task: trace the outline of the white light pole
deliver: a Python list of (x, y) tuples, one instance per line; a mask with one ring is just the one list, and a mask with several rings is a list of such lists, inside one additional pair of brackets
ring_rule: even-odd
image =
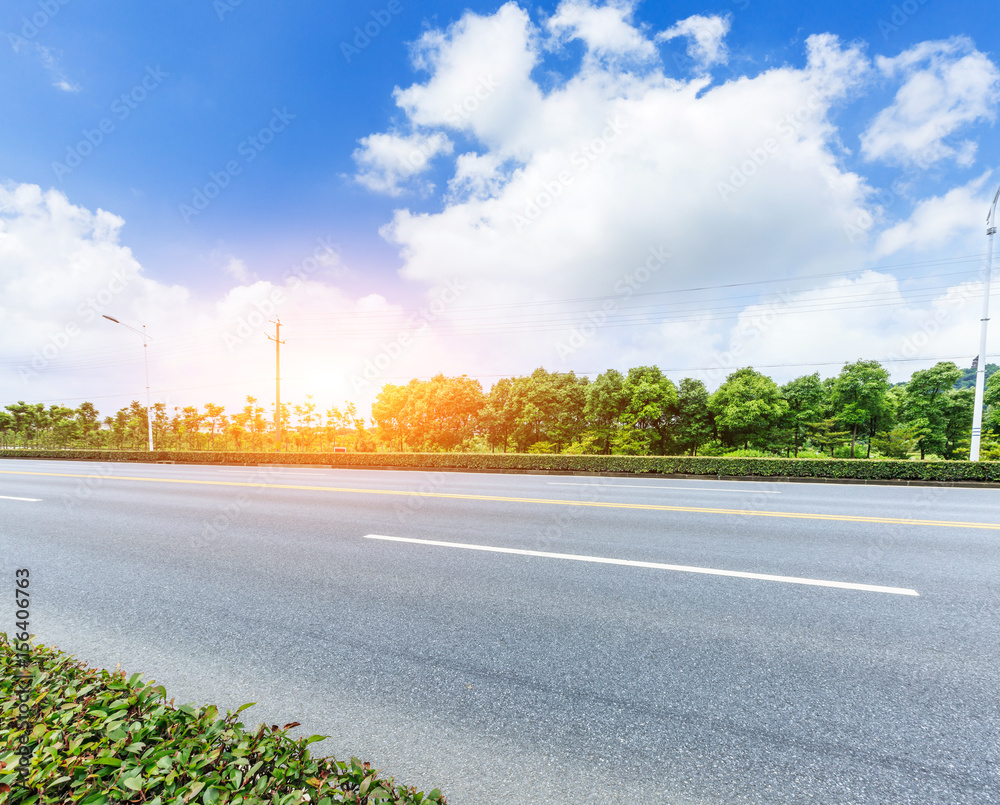
[(988, 249), (986, 263), (986, 272), (981, 323), (981, 329), (976, 378), (973, 424), (971, 438), (970, 461), (978, 461), (980, 450), (985, 380), (987, 329), (989, 318), (989, 302), (993, 249), (993, 237), (997, 230), (996, 223), (996, 212), (998, 200), (1000, 196), (1000, 188), (998, 188), (988, 214), (987, 221)]
[(146, 333), (146, 324), (142, 325), (143, 329), (140, 331), (110, 316), (102, 314), (103, 317), (128, 329), (135, 332), (143, 337), (144, 356), (147, 399), (147, 405), (148, 449), (151, 453), (154, 450), (152, 428), (151, 398), (149, 380), (147, 339), (152, 340)]

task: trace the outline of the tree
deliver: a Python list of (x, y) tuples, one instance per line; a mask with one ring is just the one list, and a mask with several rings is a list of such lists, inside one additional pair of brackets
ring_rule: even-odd
[[(381, 390), (372, 406), (372, 418), (375, 422), (379, 438), (387, 442), (391, 449), (394, 442), (400, 452), (404, 450), (404, 443), (409, 424), (407, 420), (406, 409), (408, 397), (407, 387), (390, 384), (386, 384)], [(411, 385), (418, 382), (414, 380)]]
[(550, 378), (554, 407), (550, 433), (555, 443), (555, 452), (561, 452), (562, 448), (580, 437), (586, 428), (587, 423), (586, 412), (587, 390), (590, 380), (586, 377), (577, 377), (574, 371), (566, 373), (551, 374)]
[(46, 440), (49, 446), (63, 446), (74, 440), (80, 433), (75, 416), (76, 410), (60, 405), (51, 405), (45, 415), (44, 423)]
[(809, 429), (809, 441), (823, 449), (829, 449), (831, 458), (833, 457), (835, 448), (846, 442), (850, 431), (836, 431), (837, 423), (836, 418), (830, 417), (819, 421), (805, 424)]
[(514, 380), (510, 378), (502, 378), (495, 383), (486, 397), (483, 406), (480, 410), (478, 427), (486, 433), (491, 450), (502, 445), (502, 451), (506, 453), (509, 441), (516, 427), (517, 419), (517, 410), (514, 398)]
[(612, 439), (621, 427), (623, 419), (629, 403), (628, 395), (624, 387), (626, 378), (618, 371), (610, 368), (589, 384), (586, 393), (585, 415), (588, 421), (592, 423), (596, 434), (604, 443), (604, 454), (610, 453)]
[(886, 432), (883, 437), (877, 437), (872, 441), (881, 454), (889, 458), (902, 459), (907, 459), (911, 451), (917, 446), (920, 436), (919, 427), (897, 425)]
[(101, 426), (98, 412), (93, 404), (89, 402), (84, 402), (79, 405), (75, 412), (78, 433), (87, 446), (96, 446), (99, 442), (99, 433)]
[(204, 418), (208, 420), (211, 426), (210, 435), (210, 443), (212, 448), (215, 449), (216, 432), (224, 432), (225, 428), (221, 421), (225, 410), (224, 406), (209, 402), (204, 407), (205, 409)]
[(691, 455), (695, 456), (699, 447), (711, 438), (713, 430), (709, 406), (710, 396), (703, 382), (693, 378), (683, 378), (680, 383), (677, 396), (676, 415), (673, 439), (681, 450), (689, 450)]
[(678, 399), (676, 388), (671, 380), (656, 366), (645, 366), (630, 369), (624, 381), (623, 389), (628, 401), (623, 418), (624, 423), (645, 432), (652, 451), (657, 454), (664, 454), (668, 443), (669, 433)]
[(818, 372), (811, 375), (802, 376), (790, 381), (781, 387), (781, 393), (789, 408), (783, 422), (785, 429), (791, 437), (792, 448), (796, 457), (808, 431), (808, 425), (822, 416), (824, 399), (824, 388)]
[(903, 422), (919, 428), (921, 435), (918, 443), (922, 461), (928, 451), (944, 456), (948, 447), (948, 439), (947, 432), (949, 399), (947, 394), (961, 375), (961, 370), (952, 362), (940, 362), (931, 368), (915, 372), (905, 387), (902, 416)]
[(952, 388), (945, 391), (943, 404), (944, 428), (944, 438), (945, 442), (943, 455), (945, 459), (969, 458), (969, 448), (971, 444), (971, 432), (975, 402), (975, 391), (973, 387), (958, 389)]
[(549, 432), (557, 418), (558, 397), (553, 374), (540, 367), (529, 376), (514, 378), (510, 404), (515, 414), (515, 427), (512, 434), (519, 452), (526, 452), (530, 445), (543, 441), (555, 441), (549, 437)]
[(986, 384), (984, 391), (984, 403), (986, 410), (983, 421), (984, 427), (992, 429), (994, 433), (1000, 435), (1000, 374), (994, 374)]
[(0, 443), (5, 449), (13, 445), (11, 437), (16, 434), (13, 415), (4, 411), (0, 411)]
[(788, 410), (788, 405), (774, 381), (750, 367), (746, 367), (733, 372), (712, 396), (709, 404), (724, 443), (730, 445), (742, 445), (747, 448), (752, 441), (759, 446), (767, 447), (775, 429)]
[(890, 386), (888, 373), (876, 360), (859, 360), (854, 363), (845, 365), (833, 383), (832, 400), (837, 421), (851, 429), (851, 448), (850, 457), (854, 459), (858, 430), (859, 426), (867, 426), (869, 430), (873, 429), (872, 422), (883, 416), (888, 409), (887, 393)]

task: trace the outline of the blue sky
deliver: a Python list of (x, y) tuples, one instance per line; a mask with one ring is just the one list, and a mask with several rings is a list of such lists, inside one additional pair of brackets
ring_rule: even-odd
[[(652, 247), (680, 254), (636, 293), (760, 280), (736, 301), (732, 289), (710, 297), (746, 306), (763, 301), (780, 280), (841, 272), (848, 282), (901, 282), (903, 314), (858, 335), (842, 358), (891, 357), (933, 312), (932, 295), (905, 302), (905, 281), (941, 274), (941, 264), (916, 271), (916, 264), (981, 254), (983, 229), (943, 220), (935, 208), (984, 210), (998, 181), (997, 82), (1000, 41), (986, 3), (855, 3), (785, 5), (754, 0), (712, 4), (563, 1), (528, 5), (468, 2), (263, 4), (254, 0), (162, 4), (13, 0), (0, 17), (7, 44), (0, 48), (0, 178), (9, 190), (33, 184), (92, 216), (103, 210), (121, 219), (112, 236), (88, 223), (75, 235), (90, 243), (99, 229), (114, 255), (89, 255), (80, 270), (100, 286), (115, 260), (134, 259), (143, 282), (115, 301), (122, 317), (157, 325), (163, 347), (204, 330), (210, 357), (161, 362), (158, 389), (177, 400), (192, 373), (190, 400), (242, 395), (244, 380), (266, 395), (257, 358), (217, 337), (242, 317), (232, 311), (287, 284), (287, 271), (325, 242), (337, 252), (305, 283), (342, 326), (354, 319), (373, 339), (357, 338), (340, 361), (345, 342), (293, 298), (280, 312), (288, 331), (308, 338), (291, 389), (363, 402), (375, 387), (356, 378), (398, 333), (373, 326), (371, 316), (395, 317), (404, 325), (453, 278), (470, 290), (433, 321), (417, 320), (422, 346), (378, 373), (380, 381), (441, 371), (491, 377), (536, 367), (595, 371), (647, 362), (684, 368), (712, 365), (734, 344), (733, 321), (695, 315), (674, 325), (638, 310), (639, 336), (624, 321), (599, 325), (583, 347), (566, 347), (578, 322), (549, 331), (540, 350), (538, 333), (475, 332), (467, 322), (523, 312), (520, 303), (603, 297), (620, 314), (639, 299), (613, 291), (623, 269), (583, 265), (598, 251), (604, 266), (633, 264)], [(133, 391), (134, 355), (88, 318), (28, 384), (16, 370), (74, 320), (72, 299), (56, 310), (24, 287), (28, 244), (0, 255), (0, 280), (7, 274), (4, 308), (17, 314), (22, 344), (6, 346), (0, 367), (8, 369), (5, 398), (48, 399)], [(512, 229), (491, 218), (506, 191), (531, 174), (559, 176), (553, 153), (572, 163), (575, 133), (593, 123), (596, 138), (619, 108), (629, 122), (585, 176), (570, 176), (557, 216)], [(628, 162), (649, 158), (683, 209), (700, 210), (688, 223), (664, 208), (663, 245), (654, 222), (636, 222), (628, 207), (664, 203), (648, 186), (630, 185)], [(685, 155), (644, 155), (671, 137), (670, 115), (687, 115), (711, 129), (697, 174), (684, 173)], [(781, 358), (789, 336), (770, 330), (745, 350), (746, 362), (796, 364), (774, 376), (808, 373), (805, 351)], [(744, 156), (762, 153), (770, 130), (778, 138), (754, 178), (730, 200), (725, 191)], [(483, 100), (454, 126), (438, 113), (470, 95), (452, 90), (464, 75), (471, 93), (486, 80)], [(780, 140), (781, 119), (812, 99), (817, 103), (786, 144)], [(921, 355), (952, 354), (966, 335), (941, 331)], [(54, 261), (44, 281), (61, 285), (53, 228), (35, 262)], [(836, 222), (830, 231), (814, 231), (787, 217), (795, 209)], [(394, 167), (398, 148), (424, 148), (427, 166)], [(825, 278), (785, 286), (785, 293), (832, 293)], [(821, 340), (807, 339), (815, 361), (842, 356)], [(704, 251), (726, 233), (744, 243), (740, 251)], [(32, 201), (6, 207), (8, 222), (31, 219)], [(526, 46), (532, 55), (523, 73), (503, 72)], [(693, 184), (703, 184), (716, 204), (684, 199)], [(198, 191), (211, 192), (213, 183), (227, 185), (197, 214)], [(584, 202), (622, 192), (614, 210)], [(853, 354), (874, 338), (883, 339), (872, 356)], [(961, 104), (934, 95), (966, 87)], [(577, 123), (560, 130), (558, 116), (580, 113)], [(750, 254), (754, 257), (736, 273), (725, 266)], [(519, 274), (528, 254), (545, 263)], [(717, 52), (699, 56), (698, 34)], [(605, 225), (608, 235), (588, 245), (588, 238)], [(711, 352), (691, 350), (692, 340), (711, 345)], [(193, 367), (222, 364), (202, 377)], [(605, 183), (580, 189), (600, 172)], [(582, 312), (580, 305), (540, 309)], [(941, 136), (918, 134), (934, 123)], [(674, 99), (657, 100), (668, 84)], [(228, 386), (209, 388), (224, 373)]]

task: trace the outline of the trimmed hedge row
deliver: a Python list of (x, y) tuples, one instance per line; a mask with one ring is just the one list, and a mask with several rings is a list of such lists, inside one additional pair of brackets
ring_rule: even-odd
[[(299, 725), (265, 726), (249, 733), (235, 717), (250, 704), (220, 718), (217, 708), (167, 704), (165, 688), (124, 673), (89, 668), (55, 649), (36, 644), (23, 653), (23, 644), (11, 645), (6, 634), (0, 632), (0, 802), (46, 805), (109, 805), (119, 803), (226, 805), (347, 805), (443, 805), (447, 801), (436, 788), (427, 795), (382, 778), (366, 764), (354, 758), (348, 763), (310, 757), (307, 746), (324, 735), (292, 740), (285, 730)], [(31, 757), (25, 770), (21, 757)]]
[(302, 465), (307, 464), (340, 467), (383, 467), (552, 472), (613, 472), (713, 476), (826, 478), (831, 479), (1000, 482), (1000, 462), (871, 460), (861, 459), (802, 459), (786, 458), (592, 455), (486, 453), (282, 453), (260, 452), (52, 450), (0, 450), (0, 457), (73, 459), (97, 461), (171, 461), (182, 463), (255, 465), (260, 464)]

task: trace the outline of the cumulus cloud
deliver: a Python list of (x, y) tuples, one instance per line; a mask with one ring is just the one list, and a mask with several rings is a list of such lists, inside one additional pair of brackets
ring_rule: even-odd
[[(454, 149), (451, 141), (441, 133), (424, 134), (419, 132), (403, 135), (391, 132), (373, 134), (360, 140), (360, 146), (352, 155), (360, 170), (354, 178), (370, 190), (396, 196), (401, 194), (410, 180), (429, 169), (431, 161), (438, 155), (449, 153)], [(433, 185), (424, 184), (421, 189), (428, 191), (433, 189)]]
[[(533, 321), (509, 325), (502, 352), (515, 361), (586, 371), (632, 364), (714, 364), (748, 321), (760, 320), (751, 300), (736, 321), (708, 310), (673, 316), (671, 306), (637, 305), (633, 292), (669, 300), (671, 288), (739, 282), (748, 277), (788, 278), (861, 269), (911, 244), (955, 243), (962, 227), (924, 221), (936, 205), (918, 206), (913, 219), (883, 233), (877, 225), (861, 239), (850, 234), (880, 215), (867, 179), (849, 168), (836, 117), (850, 100), (869, 90), (876, 74), (863, 42), (846, 44), (830, 33), (811, 34), (805, 41), (805, 65), (786, 65), (716, 83), (704, 71), (725, 60), (729, 17), (689, 16), (655, 38), (659, 41), (686, 36), (699, 67), (687, 81), (670, 78), (647, 50), (648, 39), (632, 21), (632, 3), (564, 0), (540, 28), (512, 1), (490, 16), (468, 12), (445, 29), (426, 32), (413, 49), (414, 68), (427, 74), (394, 96), (409, 125), (462, 138), (469, 146), (455, 156), (440, 210), (416, 213), (402, 206), (380, 232), (400, 252), (401, 277), (427, 287), (458, 277), (467, 287), (462, 305), (541, 305)], [(864, 354), (888, 348), (933, 312), (926, 301), (913, 304), (891, 276), (866, 276), (859, 286), (824, 285), (789, 296), (779, 322), (755, 339), (744, 361), (807, 362), (831, 351)], [(965, 43), (927, 43), (879, 66), (882, 75), (899, 74), (907, 84), (930, 72), (958, 91), (960, 73), (983, 56)], [(590, 56), (563, 81), (541, 83), (535, 71), (550, 43), (544, 32), (559, 40), (582, 39)], [(939, 204), (967, 208), (982, 192), (976, 184), (944, 195)], [(478, 363), (502, 372), (495, 347), (466, 340)], [(635, 288), (636, 272), (652, 249), (671, 254)], [(610, 298), (612, 310), (583, 311), (568, 299)], [(584, 338), (577, 325), (584, 314), (603, 322)], [(458, 311), (444, 315), (459, 331), (475, 316)], [(895, 104), (912, 112), (911, 89), (903, 88)], [(830, 300), (852, 294), (858, 299), (858, 311)], [(813, 302), (815, 316), (793, 314)], [(967, 123), (986, 118), (956, 112)], [(826, 332), (809, 336), (821, 321)]]
[(730, 29), (731, 19), (729, 15), (723, 16), (716, 15), (710, 16), (695, 14), (677, 23), (670, 28), (656, 35), (656, 41), (667, 41), (680, 37), (688, 38), (687, 54), (694, 61), (697, 68), (705, 71), (716, 64), (725, 64), (728, 59), (728, 51), (723, 40)]
[(230, 255), (226, 263), (223, 267), (223, 271), (232, 278), (241, 282), (245, 282), (250, 279), (250, 273), (245, 263), (242, 259)]
[(868, 159), (925, 167), (949, 158), (964, 166), (972, 165), (977, 146), (973, 140), (951, 142), (952, 135), (974, 123), (994, 120), (1000, 92), (1000, 71), (987, 55), (977, 50), (968, 37), (954, 37), (948, 40), (919, 43), (895, 58), (878, 57), (875, 64), (885, 79), (902, 79), (902, 84), (891, 105), (880, 112), (861, 136), (862, 153)]
[[(637, 76), (611, 63), (585, 69), (545, 94), (529, 75), (542, 47), (522, 11), (507, 3), (492, 19), (469, 13), (446, 31), (424, 35), (434, 42), (433, 56), (420, 63), (430, 71), (429, 79), (397, 93), (397, 102), (415, 124), (463, 129), (481, 148), (459, 156), (442, 211), (417, 215), (401, 208), (382, 232), (404, 256), (403, 277), (436, 285), (455, 275), (471, 281), (477, 297), (502, 300), (606, 292), (615, 285), (625, 267), (652, 247), (666, 246), (679, 255), (658, 281), (696, 276), (733, 277), (776, 263), (801, 270), (851, 254), (841, 227), (860, 213), (865, 193), (861, 178), (840, 168), (833, 148), (836, 132), (826, 112), (856, 84), (868, 65), (864, 53), (829, 36), (810, 37), (806, 68), (782, 68), (710, 88), (702, 78), (676, 82), (657, 69)], [(499, 76), (497, 93), (467, 119), (456, 122), (432, 114), (462, 100), (459, 78), (480, 73)], [(771, 139), (777, 146), (731, 196), (719, 188)], [(494, 118), (489, 107), (503, 90), (525, 101), (516, 115)], [(505, 51), (492, 45), (502, 29)], [(517, 54), (518, 70), (510, 70), (511, 53)]]
[[(282, 351), (283, 394), (295, 403), (312, 393), (319, 404), (343, 403), (346, 398), (369, 403), (380, 386), (378, 376), (438, 370), (444, 349), (432, 331), (415, 334), (409, 313), (376, 293), (353, 298), (328, 281), (329, 268), (341, 266), (334, 247), (323, 241), (303, 263), (288, 267), (280, 280), (253, 280), (236, 257), (225, 264), (234, 284), (222, 294), (210, 297), (152, 278), (121, 239), (124, 219), (105, 210), (92, 211), (71, 202), (63, 193), (28, 184), (0, 184), (0, 385), (6, 390), (4, 404), (19, 399), (75, 405), (87, 398), (106, 414), (134, 399), (145, 399), (142, 337), (102, 317), (107, 315), (150, 336), (148, 351), (153, 400), (172, 406), (212, 401), (241, 408), (245, 394), (254, 394), (266, 408), (272, 402), (274, 348), (263, 335), (274, 330), (267, 321), (280, 314), (288, 347)], [(365, 364), (383, 355), (387, 338), (400, 362), (382, 357), (375, 379), (364, 378)], [(403, 349), (396, 340), (400, 331), (414, 336)]]
[[(783, 292), (768, 301), (744, 308), (722, 338), (708, 344), (714, 330), (708, 321), (702, 322), (696, 335), (701, 338), (701, 368), (696, 374), (710, 387), (716, 387), (733, 369), (752, 364), (781, 382), (817, 370), (823, 377), (838, 373), (842, 361), (870, 358), (881, 360), (896, 381), (907, 379), (915, 369), (934, 364), (936, 356), (948, 359), (968, 354), (973, 340), (974, 310), (983, 290), (977, 280), (943, 286), (939, 283), (921, 282), (908, 291), (896, 277), (879, 271), (865, 271), (852, 278), (835, 278), (809, 290)], [(932, 358), (917, 364), (914, 359), (926, 356)]]
[(656, 56), (655, 46), (632, 23), (634, 4), (631, 0), (613, 0), (602, 5), (595, 5), (589, 0), (563, 0), (545, 26), (559, 40), (578, 39), (584, 42), (590, 56), (600, 58), (631, 58), (648, 61)]
[(493, 150), (500, 149), (507, 156), (528, 155), (532, 145), (524, 140), (534, 135), (542, 108), (542, 94), (530, 75), (540, 59), (541, 43), (538, 31), (525, 12), (513, 2), (507, 2), (494, 15), (484, 16), (468, 12), (445, 31), (433, 30), (425, 33), (414, 46), (413, 59), (415, 68), (431, 73), (429, 80), (393, 91), (396, 103), (416, 126), (445, 127), (470, 135)]
[(941, 196), (935, 196), (919, 201), (908, 218), (881, 232), (875, 244), (874, 252), (879, 258), (907, 250), (917, 252), (935, 250), (954, 243), (963, 242), (967, 245), (961, 254), (977, 251), (985, 228), (984, 220), (990, 201), (988, 181), (992, 173), (988, 172), (962, 186), (954, 188)]

